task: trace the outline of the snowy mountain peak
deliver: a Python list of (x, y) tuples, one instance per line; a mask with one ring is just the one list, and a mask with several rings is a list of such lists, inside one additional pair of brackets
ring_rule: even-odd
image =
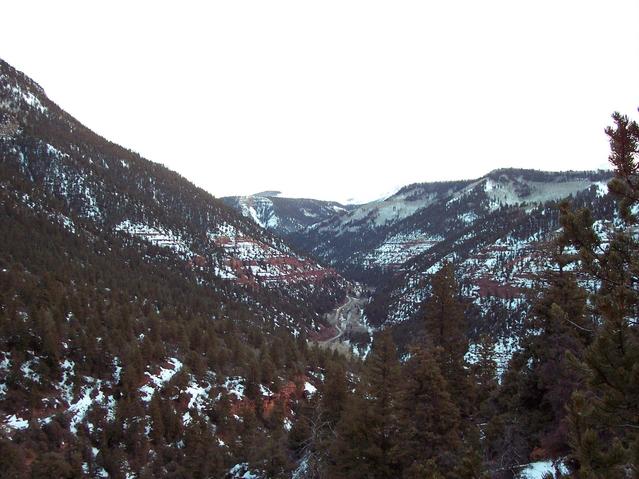
[(282, 195), (282, 192), (277, 190), (267, 190), (265, 191), (259, 192), (252, 195), (248, 195), (251, 197), (277, 197)]
[[(237, 210), (244, 216), (251, 219), (260, 226), (284, 236), (307, 229), (312, 225), (341, 214), (347, 211), (349, 207), (336, 202), (329, 202), (313, 199), (280, 197), (278, 192), (264, 192), (256, 195), (227, 197), (221, 199), (226, 203)], [(270, 193), (278, 193), (276, 196)]]

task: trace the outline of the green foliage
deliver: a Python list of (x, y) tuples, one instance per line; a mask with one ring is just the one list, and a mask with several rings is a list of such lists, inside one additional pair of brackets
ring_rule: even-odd
[(370, 354), (362, 370), (355, 394), (349, 397), (337, 428), (334, 442), (331, 449), (331, 454), (335, 463), (332, 471), (333, 477), (356, 478), (396, 478), (399, 468), (393, 454), (399, 445), (397, 437), (399, 430), (397, 414), (398, 389), (400, 378), (400, 369), (396, 349), (390, 333), (384, 332), (377, 337)]
[(421, 470), (426, 467), (430, 470), (436, 470), (447, 478), (457, 464), (462, 451), (461, 414), (450, 393), (448, 385), (442, 373), (436, 357), (438, 352), (433, 352), (427, 348), (415, 349), (405, 367), (398, 413), (399, 419), (399, 439), (394, 453), (406, 471)]
[(618, 197), (620, 213), (624, 223), (612, 233), (605, 244), (596, 234), (591, 219), (586, 211), (574, 213), (565, 207), (562, 218), (565, 240), (578, 248), (580, 261), (584, 271), (600, 284), (591, 299), (598, 322), (594, 340), (587, 349), (582, 360), (582, 366), (588, 377), (581, 391), (574, 394), (570, 407), (571, 429), (571, 444), (580, 477), (626, 477), (639, 474), (636, 452), (639, 441), (639, 333), (637, 320), (639, 309), (639, 243), (636, 233), (637, 219), (633, 211), (639, 201), (639, 188), (638, 165), (639, 125), (616, 112), (613, 116), (615, 126), (606, 129), (611, 148), (610, 160), (615, 170), (615, 177), (609, 184), (610, 191)]
[[(486, 334), (477, 343), (478, 363), (466, 364), (469, 329), (452, 264), (445, 264), (432, 278), (431, 293), (422, 310), (425, 337), (401, 364), (390, 332), (379, 332), (367, 360), (348, 359), (307, 345), (305, 331), (294, 336), (277, 322), (282, 317), (317, 320), (343, 293), (337, 283), (305, 293), (236, 287), (162, 249), (114, 231), (121, 220), (159, 221), (184, 235), (211, 258), (219, 254), (206, 235), (211, 223), (243, 223), (230, 210), (177, 175), (93, 134), (47, 100), (50, 118), (32, 114), (20, 119), (20, 132), (0, 142), (0, 348), (3, 358), (1, 411), (30, 419), (26, 429), (0, 435), (0, 474), (10, 478), (72, 478), (108, 474), (116, 479), (134, 471), (138, 477), (224, 477), (232, 465), (241, 462), (271, 478), (289, 477), (296, 462), (305, 460), (307, 477), (346, 479), (435, 478), (462, 479), (509, 473), (532, 458), (570, 456), (576, 478), (624, 478), (639, 476), (639, 254), (637, 207), (639, 203), (638, 124), (615, 113), (615, 127), (607, 129), (615, 178), (608, 187), (619, 199), (620, 219), (605, 239), (588, 209), (572, 211), (567, 203), (550, 216), (541, 208), (529, 214), (514, 206), (486, 216), (477, 238), (456, 245), (460, 254), (503, 232), (529, 236), (534, 226), (563, 226), (556, 256), (557, 269), (539, 278), (546, 282), (526, 320), (527, 332), (500, 385), (496, 380), (493, 342)], [(139, 389), (169, 357), (180, 358), (185, 367), (143, 404)], [(97, 384), (110, 401), (95, 405), (70, 428), (67, 395), (97, 394)], [(186, 415), (191, 382), (209, 385), (210, 405)], [(227, 376), (243, 377), (245, 399), (240, 401), (218, 393), (219, 385)], [(301, 385), (313, 371), (324, 379), (314, 397), (304, 397)], [(83, 200), (87, 188), (92, 190), (103, 216), (89, 219)], [(260, 389), (263, 384), (280, 396), (270, 411)], [(444, 231), (446, 207), (437, 204), (420, 215), (435, 213)], [(445, 253), (441, 244), (417, 261), (435, 261)], [(19, 73), (0, 62), (4, 78), (25, 82)], [(63, 160), (49, 154), (47, 143), (70, 152)], [(348, 248), (374, 244), (375, 234), (354, 240)], [(585, 278), (598, 287), (589, 297), (578, 284)], [(384, 307), (374, 303), (368, 310), (383, 315)], [(381, 303), (390, 299), (390, 290), (378, 293)], [(448, 189), (451, 184), (432, 186), (434, 193)], [(64, 218), (74, 224), (74, 232), (64, 225)], [(68, 174), (78, 181), (61, 184)], [(457, 224), (451, 238), (463, 233)], [(285, 421), (293, 421), (290, 433), (284, 427)], [(256, 225), (241, 224), (256, 234)], [(477, 190), (469, 200), (480, 200)]]

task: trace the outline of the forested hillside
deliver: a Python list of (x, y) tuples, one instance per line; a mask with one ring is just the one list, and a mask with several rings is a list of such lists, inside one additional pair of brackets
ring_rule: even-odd
[(502, 169), (472, 181), (412, 184), (382, 201), (351, 207), (318, 201), (281, 199), (269, 194), (227, 199), (239, 212), (172, 172), (94, 134), (53, 103), (34, 81), (0, 60), (0, 478), (132, 478), (322, 479), (635, 478), (639, 471), (639, 125), (618, 113), (609, 129), (611, 171), (558, 173)]
[[(279, 475), (294, 465), (285, 440), (285, 428), (297, 404), (318, 380), (309, 375), (322, 370), (325, 354), (310, 350), (306, 340), (325, 328), (323, 314), (342, 301), (350, 285), (338, 273), (294, 252), (289, 246), (174, 173), (92, 133), (49, 100), (40, 86), (2, 61), (0, 65), (0, 189), (2, 252), (0, 259), (1, 298), (0, 421), (2, 429), (3, 469), (18, 477), (170, 477), (223, 477), (235, 464), (247, 462)], [(279, 460), (273, 451), (283, 447)]]
[[(494, 336), (482, 333), (472, 346), (469, 341), (471, 328), (465, 313), (469, 306), (457, 281), (454, 262), (444, 260), (434, 268), (418, 319), (422, 333), (406, 339), (408, 351), (399, 357), (389, 326), (379, 333), (354, 389), (344, 395), (338, 418), (332, 418), (333, 429), (313, 437), (317, 446), (309, 457), (317, 477), (494, 478), (631, 478), (639, 475), (639, 390), (638, 274), (639, 270), (639, 124), (615, 113), (615, 126), (607, 129), (612, 152), (610, 157), (615, 176), (608, 186), (617, 201), (613, 222), (605, 227), (595, 219), (596, 210), (562, 201), (554, 215), (559, 232), (547, 245), (550, 261), (529, 275), (528, 308), (522, 315), (516, 351), (501, 373), (498, 369)], [(489, 312), (481, 318), (485, 323), (494, 320)]]

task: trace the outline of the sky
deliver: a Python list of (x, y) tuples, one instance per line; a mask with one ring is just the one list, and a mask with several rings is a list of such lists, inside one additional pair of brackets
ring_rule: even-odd
[(140, 0), (99, 2), (22, 0), (3, 3), (0, 36), (0, 57), (36, 80), (56, 103), (99, 134), (172, 169), (219, 197), (279, 189), (284, 195), (343, 201), (369, 201), (414, 182), (477, 178), (500, 166), (549, 170), (592, 169), (607, 167), (608, 143), (603, 131), (616, 109), (636, 118), (639, 102), (639, 0), (550, 0), (353, 1), (257, 0), (161, 2)]

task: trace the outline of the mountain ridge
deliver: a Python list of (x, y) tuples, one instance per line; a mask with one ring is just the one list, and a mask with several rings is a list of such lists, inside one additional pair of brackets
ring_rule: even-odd
[[(445, 261), (454, 261), (469, 307), (469, 318), (476, 334), (491, 332), (506, 344), (503, 365), (516, 346), (516, 337), (526, 310), (525, 292), (530, 274), (550, 267), (550, 246), (559, 228), (558, 210), (560, 201), (571, 199), (575, 205), (590, 207), (603, 228), (613, 220), (614, 207), (606, 185), (612, 174), (609, 170), (552, 172), (531, 169), (499, 168), (473, 180), (413, 183), (402, 188), (389, 198), (357, 206), (349, 210), (334, 212), (305, 228), (278, 230), (276, 223), (272, 229), (306, 252), (333, 266), (348, 277), (376, 287), (371, 303), (366, 308), (367, 321), (378, 328), (396, 329), (400, 343), (405, 344), (420, 328), (416, 319), (421, 314), (420, 305), (428, 298), (428, 278)], [(494, 324), (482, 324), (478, 318), (493, 315)]]
[(222, 202), (167, 168), (144, 159), (138, 154), (114, 144), (87, 129), (46, 97), (43, 88), (35, 88), (25, 75), (2, 62), (3, 86), (2, 104), (5, 112), (22, 115), (21, 129), (39, 139), (30, 145), (17, 145), (8, 134), (4, 138), (4, 163), (15, 167), (30, 179), (41, 184), (54, 196), (64, 202), (69, 214), (83, 221), (89, 220), (104, 228), (138, 237), (142, 240), (174, 250), (187, 262), (196, 259), (199, 268), (208, 267), (218, 276), (251, 285), (272, 283), (278, 279), (302, 286), (305, 273), (312, 283), (324, 276), (345, 284), (336, 273), (300, 256), (281, 240), (239, 216)]
[[(269, 202), (268, 197), (251, 196), (247, 197), (228, 197), (224, 200), (243, 214), (293, 242), (305, 251), (314, 255), (333, 265), (344, 267), (344, 263), (360, 263), (360, 268), (367, 268), (366, 261), (380, 262), (373, 253), (375, 248), (368, 248), (355, 236), (369, 235), (369, 243), (376, 241), (376, 247), (384, 247), (383, 239), (392, 244), (399, 244), (394, 235), (405, 236), (408, 246), (400, 264), (432, 245), (432, 238), (428, 238), (421, 249), (415, 242), (418, 236), (429, 236), (423, 232), (416, 235), (414, 230), (419, 228), (419, 222), (425, 223), (424, 211), (438, 201), (457, 201), (472, 190), (484, 188), (485, 210), (495, 210), (502, 206), (525, 204), (531, 205), (563, 199), (593, 186), (605, 190), (605, 182), (612, 175), (608, 170), (588, 171), (562, 171), (554, 172), (529, 169), (501, 168), (493, 170), (480, 178), (470, 180), (423, 182), (406, 185), (388, 198), (350, 207), (318, 200), (278, 198), (289, 203), (289, 211), (277, 212), (272, 205), (261, 205), (264, 210), (261, 215), (247, 203)], [(311, 201), (326, 206), (322, 213), (312, 215), (302, 224), (290, 227), (288, 223), (293, 215), (298, 215), (305, 209), (302, 203)], [(355, 246), (342, 252), (339, 247), (331, 249), (329, 244), (336, 238)], [(468, 211), (461, 219), (466, 223), (472, 222), (481, 213)], [(438, 231), (428, 231), (437, 240)], [(347, 258), (353, 255), (365, 256), (369, 258)]]

